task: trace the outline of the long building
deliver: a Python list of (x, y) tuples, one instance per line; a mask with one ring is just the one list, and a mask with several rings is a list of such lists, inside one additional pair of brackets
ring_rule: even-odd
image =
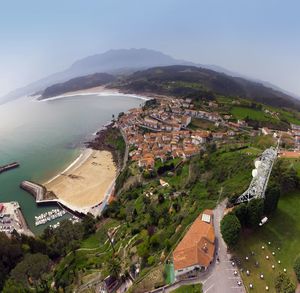
[(214, 258), (215, 248), (215, 235), (213, 223), (213, 210), (206, 210), (201, 214), (200, 214), (191, 226), (189, 230), (175, 249), (173, 253), (173, 257), (175, 276), (176, 280), (184, 279), (189, 278), (195, 276), (200, 272), (206, 270), (212, 262)]

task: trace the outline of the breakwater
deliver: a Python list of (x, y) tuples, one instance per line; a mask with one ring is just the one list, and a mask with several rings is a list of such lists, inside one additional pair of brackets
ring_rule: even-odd
[(47, 191), (45, 187), (39, 184), (29, 181), (23, 181), (20, 185), (21, 188), (29, 193), (34, 196), (35, 200), (38, 205), (47, 205), (56, 204), (60, 206), (60, 207), (73, 215), (74, 215), (80, 218), (84, 217), (87, 213), (86, 210), (75, 207), (58, 198), (46, 198)]
[(0, 173), (16, 168), (17, 168), (21, 165), (19, 163), (15, 162), (2, 166), (0, 166)]

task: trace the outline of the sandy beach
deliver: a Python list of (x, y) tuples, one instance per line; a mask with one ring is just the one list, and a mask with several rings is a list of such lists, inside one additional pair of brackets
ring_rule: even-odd
[(69, 92), (56, 96), (43, 99), (39, 100), (40, 96), (34, 96), (33, 101), (43, 102), (55, 100), (62, 99), (70, 97), (79, 97), (93, 95), (100, 96), (120, 96), (136, 98), (145, 101), (151, 99), (151, 97), (145, 95), (139, 94), (135, 94), (123, 93), (121, 92), (117, 89), (113, 89), (107, 88), (104, 86), (100, 86), (96, 87), (90, 88), (87, 89)]
[(86, 149), (75, 162), (72, 163), (67, 169), (44, 184), (48, 191), (53, 191), (57, 197), (63, 200), (73, 206), (80, 208), (88, 208), (100, 203), (104, 198), (107, 191), (110, 187), (117, 174), (117, 169), (113, 161), (112, 154), (107, 151), (98, 151), (90, 149)]

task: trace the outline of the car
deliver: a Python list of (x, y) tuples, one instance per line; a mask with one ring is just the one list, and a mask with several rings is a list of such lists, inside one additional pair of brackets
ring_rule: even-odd
[(242, 284), (242, 283), (239, 279), (237, 282), (238, 287), (239, 286), (243, 285)]

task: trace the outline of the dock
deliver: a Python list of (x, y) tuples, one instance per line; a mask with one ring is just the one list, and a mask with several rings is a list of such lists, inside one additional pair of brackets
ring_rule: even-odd
[(7, 164), (3, 166), (0, 166), (0, 173), (16, 168), (17, 168), (21, 165), (17, 162), (12, 162), (14, 163)]

